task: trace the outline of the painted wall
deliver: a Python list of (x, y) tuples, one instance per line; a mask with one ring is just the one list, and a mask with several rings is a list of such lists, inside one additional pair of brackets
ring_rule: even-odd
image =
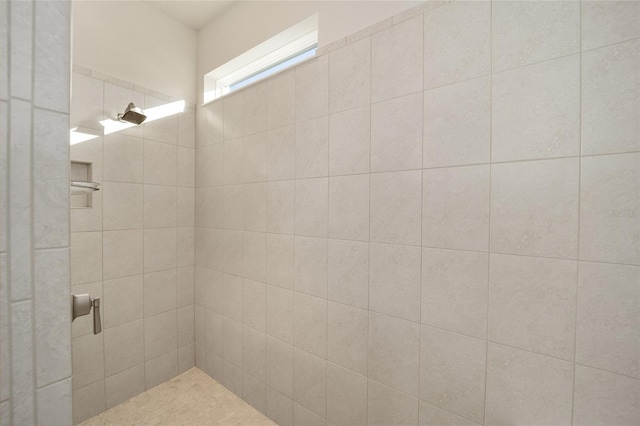
[(69, 139), (70, 33), (71, 5), (69, 1), (0, 1), (0, 14), (0, 259), (0, 425), (30, 425), (51, 423), (69, 426), (72, 422), (71, 375), (71, 333), (69, 295), (69, 217), (68, 213)]
[(179, 99), (195, 102), (196, 48), (196, 32), (142, 1), (74, 1), (73, 6), (73, 63), (137, 85), (153, 89)]
[(198, 101), (202, 103), (203, 75), (268, 39), (314, 14), (319, 12), (319, 46), (324, 46), (401, 12), (419, 3), (415, 1), (238, 1), (220, 16), (198, 31), (197, 44), (197, 75)]
[[(86, 293), (102, 299), (101, 308), (103, 333), (93, 335), (91, 316), (77, 318), (73, 323), (73, 384), (74, 422), (78, 423), (170, 378), (194, 366), (194, 194), (195, 114), (192, 108), (183, 113), (71, 146), (71, 160), (92, 163), (92, 181), (101, 182), (101, 190), (94, 193), (91, 208), (71, 208), (71, 281), (73, 293)], [(70, 122), (79, 124), (96, 122), (99, 117), (112, 116), (130, 101), (144, 108), (165, 104), (168, 99), (134, 89), (133, 85), (106, 78), (75, 67)]]
[(636, 424), (640, 411), (640, 222), (640, 153), (638, 119), (640, 108), (640, 5), (636, 2), (493, 2), (430, 3), (431, 10), (401, 19), (300, 66), (201, 108), (196, 153), (196, 365), (281, 425), (336, 424), (471, 425), (488, 424)]

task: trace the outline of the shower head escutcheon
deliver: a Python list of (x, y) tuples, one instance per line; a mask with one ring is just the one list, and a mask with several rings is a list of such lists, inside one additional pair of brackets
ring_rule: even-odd
[(126, 122), (138, 125), (144, 122), (147, 117), (144, 113), (141, 108), (135, 106), (134, 103), (129, 103), (124, 113), (125, 114), (118, 114), (117, 119), (122, 122)]

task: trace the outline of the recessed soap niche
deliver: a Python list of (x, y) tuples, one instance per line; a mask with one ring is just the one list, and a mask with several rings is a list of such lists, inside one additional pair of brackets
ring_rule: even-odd
[(80, 162), (72, 161), (70, 171), (71, 189), (70, 204), (70, 208), (91, 208), (92, 205), (94, 189), (89, 189), (92, 183), (92, 163)]

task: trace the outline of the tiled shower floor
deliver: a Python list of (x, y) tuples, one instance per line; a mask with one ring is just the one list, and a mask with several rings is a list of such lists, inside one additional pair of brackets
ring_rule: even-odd
[(195, 426), (208, 425), (244, 425), (259, 426), (263, 425), (276, 426), (273, 422), (196, 367), (172, 379), (134, 397), (82, 423), (81, 426), (164, 425), (191, 425)]

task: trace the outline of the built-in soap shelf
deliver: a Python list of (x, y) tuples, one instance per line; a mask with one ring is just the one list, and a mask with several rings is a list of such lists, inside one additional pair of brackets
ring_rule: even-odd
[(90, 163), (73, 161), (71, 162), (70, 181), (70, 204), (71, 208), (92, 208), (92, 203), (93, 193), (99, 189), (99, 183), (92, 181), (92, 164)]

